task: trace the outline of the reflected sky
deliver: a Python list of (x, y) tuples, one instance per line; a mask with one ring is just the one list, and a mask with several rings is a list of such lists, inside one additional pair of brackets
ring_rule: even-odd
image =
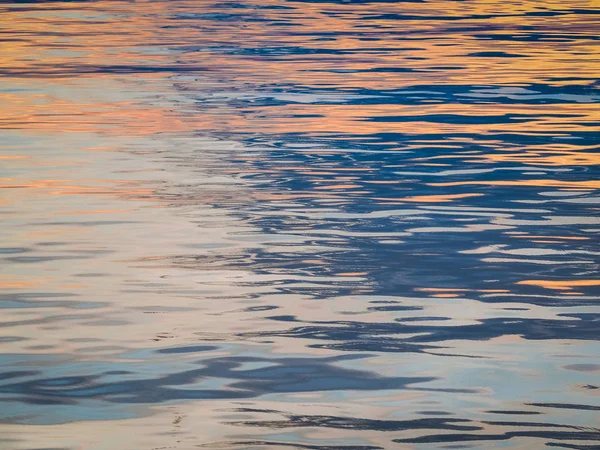
[(1, 1), (0, 92), (0, 309), (0, 440), (5, 448), (126, 448), (293, 449), (596, 448), (600, 442), (598, 342), (600, 293), (598, 232), (600, 118), (598, 8), (590, 1), (497, 2), (287, 0), (131, 2), (103, 1)]

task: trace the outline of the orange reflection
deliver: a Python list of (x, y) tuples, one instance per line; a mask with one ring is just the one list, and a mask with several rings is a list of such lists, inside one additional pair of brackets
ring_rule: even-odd
[[(522, 86), (545, 82), (551, 73), (554, 86), (573, 84), (572, 73), (575, 64), (579, 78), (597, 79), (597, 49), (588, 38), (597, 34), (594, 18), (585, 12), (537, 16), (535, 12), (561, 11), (560, 2), (494, 2), (465, 6), (458, 3), (378, 3), (375, 17), (372, 6), (336, 4), (337, 15), (330, 14), (327, 4), (303, 2), (289, 10), (259, 9), (262, 19), (279, 23), (278, 27), (265, 27), (262, 21), (238, 23), (198, 17), (192, 22), (178, 19), (191, 10), (210, 10), (212, 3), (175, 0), (167, 5), (163, 2), (124, 3), (101, 1), (77, 5), (82, 17), (68, 17), (43, 4), (35, 5), (46, 14), (33, 16), (25, 9), (5, 8), (1, 11), (17, 39), (6, 42), (0, 52), (0, 70), (17, 78), (25, 74), (40, 77), (49, 87), (70, 83), (74, 91), (85, 88), (79, 96), (3, 94), (1, 100), (8, 114), (0, 126), (61, 131), (97, 131), (133, 135), (175, 131), (253, 131), (267, 125), (271, 133), (301, 132), (331, 132), (353, 134), (392, 132), (417, 134), (425, 130), (431, 133), (475, 133), (483, 135), (500, 131), (535, 132), (598, 131), (599, 111), (585, 103), (560, 104), (560, 114), (550, 114), (545, 105), (454, 104), (388, 105), (289, 105), (283, 118), (276, 107), (240, 108), (228, 114), (214, 114), (204, 109), (202, 121), (158, 106), (140, 105), (140, 99), (86, 102), (86, 79), (94, 79), (96, 84), (110, 86), (109, 80), (118, 80), (135, 92), (136, 84), (128, 76), (132, 70), (143, 89), (161, 91), (165, 74), (187, 71), (197, 77), (209, 69), (214, 79), (226, 74), (231, 86), (251, 86), (275, 79), (282, 84), (349, 89), (392, 90), (411, 85), (486, 85), (491, 80), (501, 80), (503, 85)], [(533, 156), (539, 164), (596, 164), (599, 156), (579, 151), (575, 146), (544, 155), (545, 146), (518, 154), (489, 154), (485, 158), (527, 162), (524, 153)], [(239, 42), (242, 49), (263, 49), (293, 46), (332, 52), (259, 58), (240, 53), (223, 53), (213, 48), (219, 43)], [(535, 45), (519, 40), (474, 39), (470, 30), (480, 27), (484, 16), (489, 36), (502, 37), (526, 34), (525, 29), (551, 33), (558, 29), (575, 37), (562, 42), (540, 39)], [(479, 124), (439, 123), (427, 116), (454, 113), (467, 117), (517, 115), (526, 117), (525, 122)], [(399, 122), (372, 122), (364, 118), (402, 117), (410, 120)], [(193, 92), (198, 83), (181, 79), (176, 86)], [(325, 33), (336, 37), (327, 43), (313, 38)], [(68, 44), (56, 45), (58, 32), (68, 37)], [(405, 17), (401, 22), (385, 17), (391, 13)], [(167, 49), (177, 53), (143, 51), (150, 48)], [(493, 56), (499, 52), (511, 53), (512, 58)], [(256, 6), (271, 6), (267, 0), (258, 0)], [(395, 37), (401, 24), (403, 40)], [(203, 51), (185, 51), (191, 45)], [(162, 72), (148, 74), (148, 67)], [(296, 33), (300, 24), (304, 33)], [(375, 67), (381, 72), (368, 72)]]
[(517, 283), (517, 284), (537, 286), (542, 287), (547, 289), (558, 290), (570, 290), (574, 287), (596, 286), (600, 286), (600, 280), (524, 280)]
[(4, 282), (0, 281), (0, 287), (5, 288), (21, 288), (37, 286), (38, 284), (39, 283), (31, 282)]
[(525, 186), (550, 187), (584, 189), (596, 189), (600, 188), (600, 180), (570, 181), (565, 181), (545, 179), (539, 179), (537, 180), (520, 180), (510, 181), (506, 180), (500, 181), (472, 181), (450, 182), (428, 183), (431, 186), (451, 186), (474, 185), (503, 186)]

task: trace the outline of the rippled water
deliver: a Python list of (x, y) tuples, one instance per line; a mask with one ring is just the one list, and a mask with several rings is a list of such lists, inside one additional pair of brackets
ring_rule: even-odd
[(597, 449), (600, 445), (600, 362), (599, 197), (600, 91), (599, 10), (594, 1), (416, 1), (251, 0), (242, 2), (164, 1), (0, 1), (0, 142), (1, 292), (0, 447), (8, 449), (459, 449)]

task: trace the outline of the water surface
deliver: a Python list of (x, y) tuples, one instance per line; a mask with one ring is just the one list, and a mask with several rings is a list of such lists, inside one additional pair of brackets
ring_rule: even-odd
[(0, 440), (6, 449), (431, 449), (592, 449), (600, 447), (600, 365), (599, 194), (600, 94), (599, 9), (592, 1), (335, 1), (331, 0), (218, 2), (184, 0), (135, 2), (105, 1), (0, 1), (0, 218), (0, 309)]

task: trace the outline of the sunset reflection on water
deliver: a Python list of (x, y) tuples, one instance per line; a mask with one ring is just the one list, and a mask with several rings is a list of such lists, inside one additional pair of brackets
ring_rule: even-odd
[(597, 7), (590, 1), (555, 2), (325, 1), (310, 0), (231, 2), (153, 1), (0, 2), (3, 25), (0, 50), (0, 134), (1, 294), (0, 440), (2, 448), (177, 449), (321, 449), (544, 448), (593, 449), (600, 443), (598, 418), (599, 328), (598, 234), (600, 103)]

